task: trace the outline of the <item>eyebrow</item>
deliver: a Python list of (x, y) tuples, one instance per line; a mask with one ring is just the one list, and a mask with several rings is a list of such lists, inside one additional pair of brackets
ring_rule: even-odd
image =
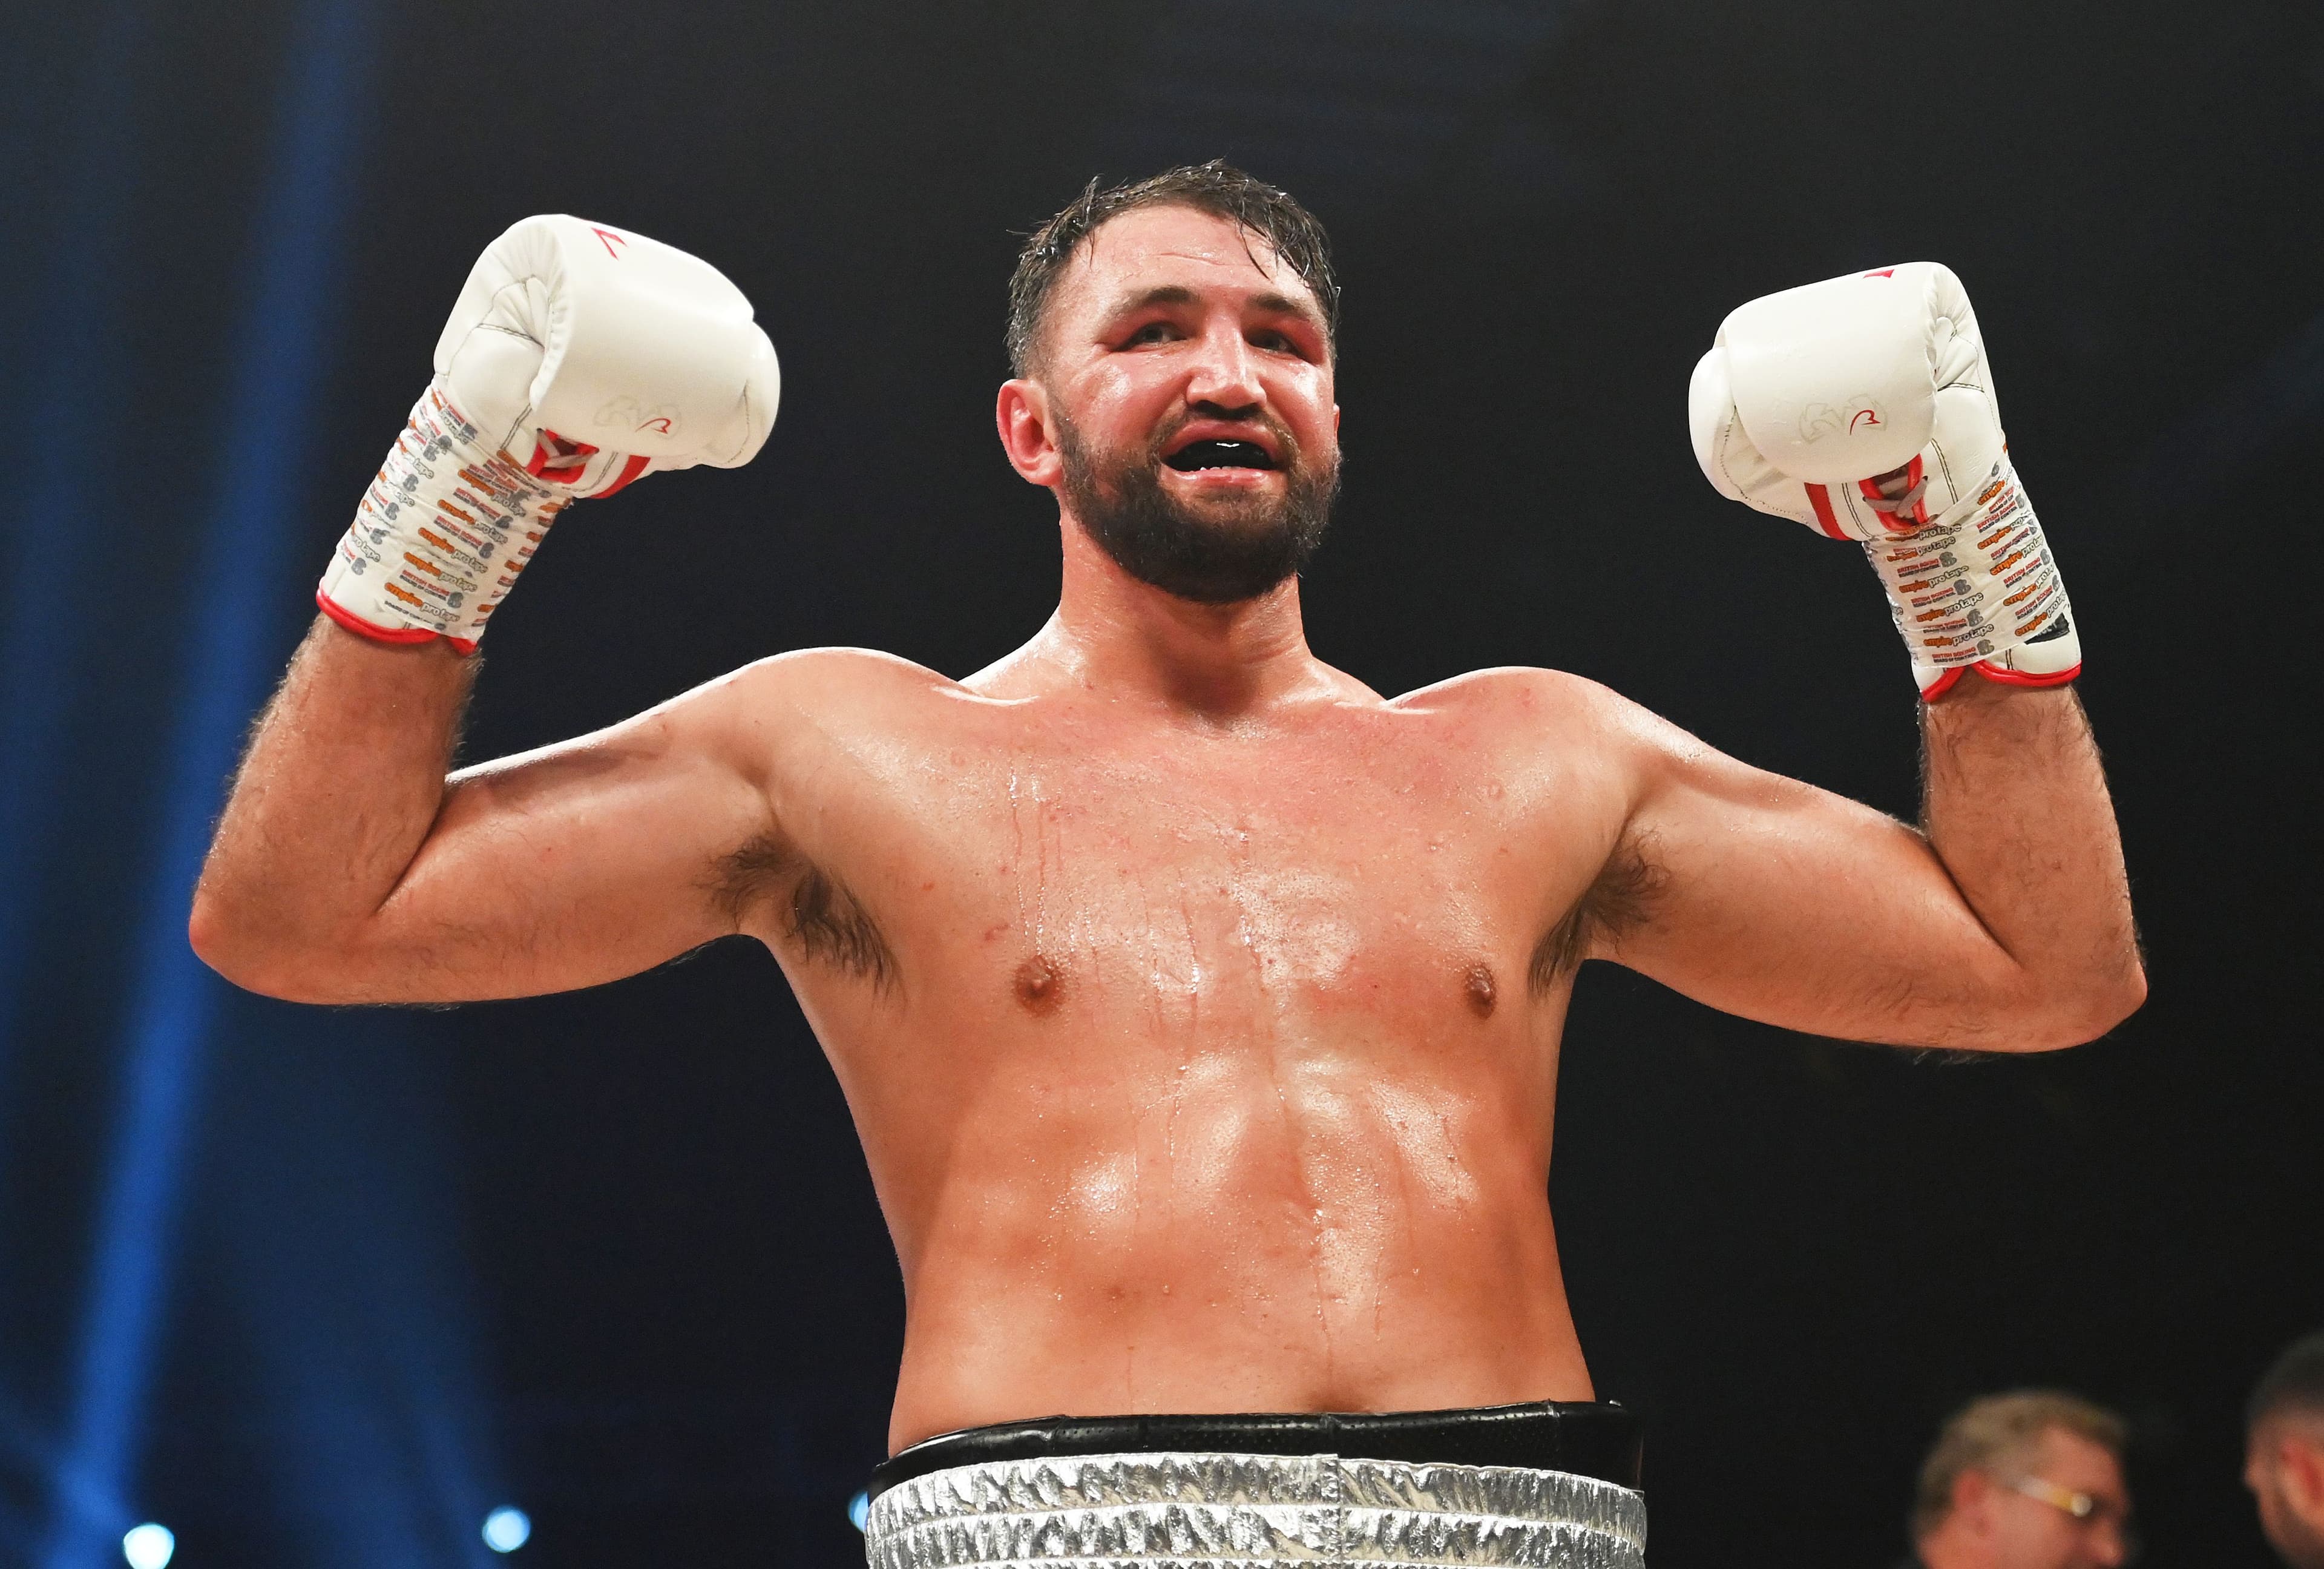
[[(1103, 318), (1110, 321), (1153, 306), (1194, 304), (1199, 301), (1195, 291), (1183, 285), (1158, 285), (1141, 291), (1126, 292), (1115, 300)], [(1263, 312), (1297, 317), (1328, 337), (1326, 323), (1317, 307), (1278, 291), (1268, 291), (1252, 296), (1248, 304)]]

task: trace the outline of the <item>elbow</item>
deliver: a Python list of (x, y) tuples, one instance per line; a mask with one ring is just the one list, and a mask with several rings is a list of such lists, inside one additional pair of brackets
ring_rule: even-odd
[(189, 945), (198, 958), (223, 978), (247, 990), (256, 990), (243, 978), (251, 973), (250, 949), (231, 913), (218, 900), (198, 888), (189, 917), (187, 931)]
[(2063, 1050), (2096, 1041), (2114, 1030), (2143, 1005), (2147, 997), (2147, 983), (2143, 965), (2135, 955), (2112, 974), (2086, 974), (2071, 984), (2044, 986), (2033, 1006), (2022, 1010), (2018, 1015), (2027, 1022), (2022, 1038), (2009, 1048), (2026, 1053)]
[(317, 963), (314, 955), (263, 929), (261, 926), (227, 901), (198, 890), (188, 918), (188, 941), (196, 956), (224, 979), (244, 990), (280, 1001), (321, 1003), (346, 1000), (333, 994), (326, 981), (333, 967)]
[(2134, 955), (2128, 962), (2111, 998), (2112, 1011), (2101, 1034), (2110, 1030), (2126, 1020), (2144, 1005), (2148, 996), (2148, 983), (2142, 959)]
[(273, 946), (260, 938), (226, 902), (198, 891), (188, 921), (188, 941), (196, 956), (225, 980), (244, 990), (272, 997), (282, 996), (281, 966), (270, 951)]

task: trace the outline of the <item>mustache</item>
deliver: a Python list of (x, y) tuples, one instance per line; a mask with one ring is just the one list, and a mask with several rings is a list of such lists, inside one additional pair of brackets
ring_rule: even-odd
[[(1167, 421), (1153, 434), (1154, 460), (1140, 462), (1135, 444), (1111, 455), (1087, 449), (1069, 419), (1059, 415), (1057, 431), (1065, 465), (1060, 501), (1086, 534), (1130, 577), (1191, 602), (1217, 605), (1253, 599), (1296, 573), (1322, 543), (1339, 485), (1340, 466), (1328, 448), (1322, 467), (1303, 457), (1296, 443), (1253, 409), (1217, 410), (1214, 405)], [(1191, 418), (1259, 426), (1279, 443), (1277, 467), (1286, 482), (1273, 500), (1253, 495), (1216, 510), (1228, 515), (1211, 519), (1182, 504), (1165, 489), (1158, 453)]]
[(1284, 421), (1271, 411), (1254, 407), (1233, 409), (1210, 403), (1195, 403), (1177, 412), (1151, 436), (1146, 446), (1145, 457), (1149, 464), (1159, 465), (1168, 446), (1187, 426), (1198, 422), (1221, 422), (1255, 426), (1266, 431), (1274, 444), (1273, 450), (1280, 455), (1277, 466), (1285, 471), (1304, 467), (1305, 451)]

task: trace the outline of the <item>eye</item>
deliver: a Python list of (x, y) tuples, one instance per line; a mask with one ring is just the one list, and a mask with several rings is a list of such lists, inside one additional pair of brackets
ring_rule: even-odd
[(1122, 347), (1169, 341), (1179, 336), (1172, 324), (1166, 320), (1157, 319), (1142, 325), (1123, 340)]
[(1253, 346), (1268, 352), (1285, 354), (1305, 360), (1309, 357), (1305, 350), (1296, 339), (1284, 331), (1271, 328), (1263, 328), (1251, 331), (1246, 338)]

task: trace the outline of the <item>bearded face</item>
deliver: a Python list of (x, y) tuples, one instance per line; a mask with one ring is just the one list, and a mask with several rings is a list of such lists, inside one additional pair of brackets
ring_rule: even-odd
[[(1325, 534), (1340, 477), (1336, 454), (1320, 466), (1306, 457), (1284, 424), (1269, 416), (1196, 409), (1172, 421), (1134, 448), (1096, 449), (1060, 409), (1055, 414), (1065, 498), (1084, 531), (1131, 577), (1179, 597), (1208, 605), (1256, 599), (1297, 572), (1314, 554)], [(1185, 473), (1229, 468), (1280, 472), (1282, 485), (1207, 486), (1191, 494), (1173, 494), (1160, 476), (1165, 466)], [(1248, 440), (1210, 434), (1221, 426), (1250, 426)]]

